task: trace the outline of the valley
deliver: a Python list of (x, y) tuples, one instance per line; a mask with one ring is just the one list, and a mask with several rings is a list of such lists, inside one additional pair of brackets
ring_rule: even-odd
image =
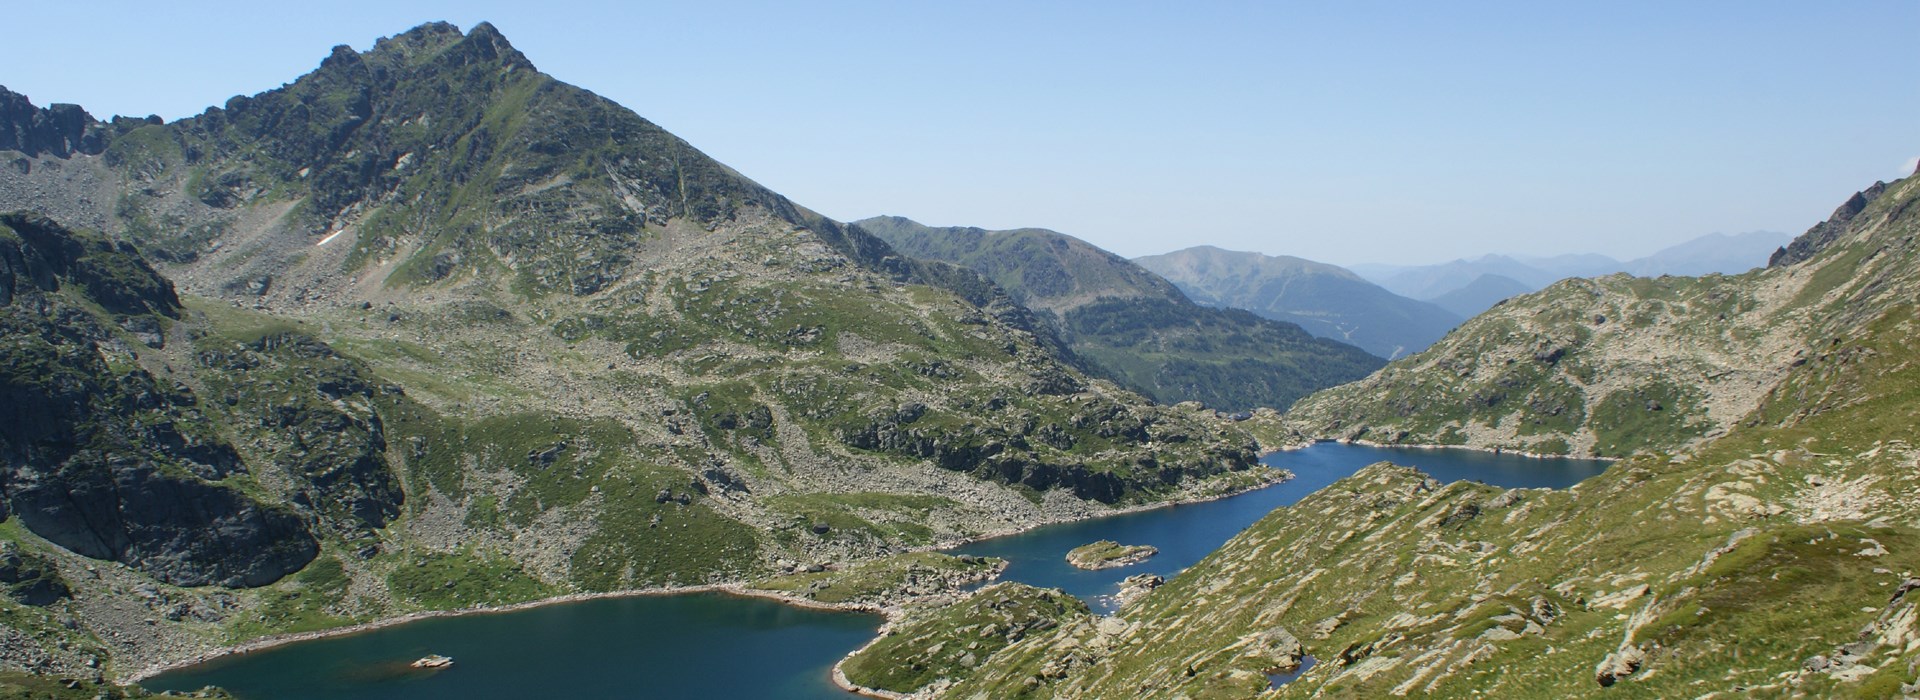
[[(1132, 260), (1056, 230), (928, 226), (898, 215), (842, 222), (786, 198), (615, 101), (544, 73), (493, 25), (430, 22), (359, 49), (338, 45), (308, 74), (180, 119), (109, 117), (0, 90), (0, 697), (521, 697), (550, 694), (932, 698), (1651, 697), (1917, 697), (1920, 686), (1920, 455), (1911, 443), (1920, 388), (1920, 174), (1865, 186), (1804, 233), (1702, 237), (1642, 258), (1489, 256), (1430, 266), (1339, 266), (1202, 245)], [(443, 653), (455, 662), (422, 670), (406, 662)]]

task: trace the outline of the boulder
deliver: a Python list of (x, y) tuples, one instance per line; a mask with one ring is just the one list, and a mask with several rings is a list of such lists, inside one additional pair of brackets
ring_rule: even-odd
[(1610, 687), (1620, 679), (1631, 675), (1639, 670), (1645, 662), (1645, 652), (1636, 646), (1627, 645), (1608, 655), (1596, 667), (1596, 682), (1603, 687)]
[(1243, 656), (1253, 660), (1261, 666), (1262, 672), (1268, 674), (1287, 673), (1298, 669), (1304, 656), (1304, 648), (1300, 641), (1290, 632), (1283, 627), (1275, 626), (1252, 636), (1245, 648)]

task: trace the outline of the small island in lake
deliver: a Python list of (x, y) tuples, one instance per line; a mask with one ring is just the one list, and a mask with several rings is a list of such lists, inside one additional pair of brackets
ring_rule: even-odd
[(1158, 553), (1157, 547), (1145, 545), (1124, 545), (1108, 540), (1102, 540), (1075, 548), (1066, 555), (1067, 562), (1076, 567), (1091, 570), (1121, 567), (1140, 562)]

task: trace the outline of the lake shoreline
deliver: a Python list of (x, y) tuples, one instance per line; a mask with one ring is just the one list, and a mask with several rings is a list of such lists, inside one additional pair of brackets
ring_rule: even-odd
[[(1388, 449), (1402, 448), (1428, 450), (1464, 450), (1496, 455), (1510, 455), (1536, 459), (1569, 459), (1611, 463), (1620, 461), (1620, 458), (1614, 458), (1560, 454), (1538, 453), (1514, 449), (1481, 447), (1468, 445), (1453, 445), (1418, 443), (1385, 443), (1363, 439), (1327, 439), (1315, 441)], [(1275, 452), (1300, 448), (1297, 446), (1290, 446)]]
[(861, 603), (827, 603), (782, 592), (750, 588), (748, 584), (735, 582), (613, 591), (575, 593), (519, 603), (440, 610), (419, 611), (346, 626), (269, 636), (196, 654), (181, 660), (156, 663), (121, 678), (119, 682), (136, 684), (167, 672), (210, 662), (224, 657), (247, 654), (296, 643), (359, 634), (428, 619), (509, 613), (544, 607), (597, 600), (715, 593), (740, 597), (765, 599), (803, 609), (878, 615), (890, 620), (898, 613), (893, 607)]
[[(414, 612), (340, 627), (272, 635), (195, 653), (176, 660), (156, 662), (125, 675), (116, 675), (115, 683), (137, 684), (168, 672), (187, 668), (230, 656), (243, 655), (300, 642), (355, 635), (428, 619), (506, 613), (591, 600), (715, 593), (770, 600), (803, 609), (880, 615), (884, 621), (872, 640), (847, 656), (867, 648), (883, 637), (887, 627), (904, 614), (904, 603), (885, 606), (865, 603), (827, 603), (783, 592), (750, 588), (750, 582), (723, 583), (656, 587), (600, 592), (582, 592), (517, 603)], [(1245, 488), (1118, 508), (1075, 518), (1051, 519), (1024, 527), (990, 531), (974, 537), (913, 548), (905, 551), (940, 551), (982, 541), (1024, 533), (1042, 527), (1180, 506), (1211, 502), (1286, 483), (1295, 477), (1291, 471), (1262, 465), (1258, 467), (1274, 471), (1277, 476)], [(846, 691), (870, 697), (894, 700), (906, 696), (854, 684), (845, 678), (836, 661), (832, 674), (834, 684)], [(1307, 445), (1290, 446), (1260, 455), (1265, 456)]]

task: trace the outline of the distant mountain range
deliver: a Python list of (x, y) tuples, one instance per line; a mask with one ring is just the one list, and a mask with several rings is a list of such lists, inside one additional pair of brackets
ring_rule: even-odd
[(1273, 256), (1201, 246), (1135, 259), (1135, 263), (1166, 278), (1201, 305), (1247, 309), (1263, 317), (1295, 323), (1318, 336), (1349, 342), (1379, 356), (1393, 359), (1424, 349), (1463, 321), (1466, 314), (1457, 314), (1437, 305), (1400, 296), (1341, 267), (1288, 256)]
[(962, 265), (986, 276), (1055, 331), (1072, 353), (1098, 371), (1167, 404), (1193, 399), (1222, 410), (1244, 410), (1259, 406), (1282, 407), (1311, 391), (1358, 379), (1384, 363), (1359, 347), (1313, 335), (1296, 324), (1257, 316), (1246, 311), (1197, 305), (1171, 282), (1126, 259), (1066, 234), (1036, 228), (996, 231), (970, 227), (930, 227), (902, 217), (883, 215), (854, 223), (911, 257)]
[[(1536, 258), (1494, 254), (1430, 265), (1414, 266), (1363, 264), (1349, 266), (1354, 273), (1393, 292), (1410, 298), (1430, 301), (1468, 318), (1515, 294), (1539, 290), (1559, 280), (1574, 277), (1594, 277), (1621, 272), (1643, 277), (1656, 277), (1661, 275), (1698, 276), (1715, 273), (1738, 274), (1765, 265), (1770, 255), (1793, 238), (1786, 233), (1757, 231), (1739, 234), (1716, 233), (1702, 236), (1637, 259), (1623, 262), (1600, 254), (1573, 254)], [(1488, 274), (1496, 279), (1481, 281)]]
[(1431, 303), (1464, 319), (1476, 316), (1509, 298), (1536, 290), (1536, 288), (1511, 277), (1495, 274), (1482, 274), (1465, 285), (1432, 298)]

